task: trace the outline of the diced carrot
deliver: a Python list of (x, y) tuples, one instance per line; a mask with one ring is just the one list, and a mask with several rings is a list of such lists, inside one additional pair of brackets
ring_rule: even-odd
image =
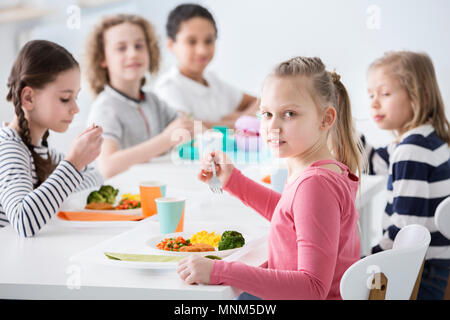
[(262, 178), (262, 182), (269, 184), (271, 183), (271, 178), (270, 174), (268, 175), (267, 175)]

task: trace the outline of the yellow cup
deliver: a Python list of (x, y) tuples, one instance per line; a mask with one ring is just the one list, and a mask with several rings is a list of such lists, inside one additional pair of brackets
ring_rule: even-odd
[(166, 189), (166, 185), (159, 181), (146, 181), (140, 183), (139, 187), (140, 191), (140, 197), (141, 205), (143, 216), (148, 217), (153, 215), (157, 213), (157, 208), (156, 204), (155, 199), (165, 197)]

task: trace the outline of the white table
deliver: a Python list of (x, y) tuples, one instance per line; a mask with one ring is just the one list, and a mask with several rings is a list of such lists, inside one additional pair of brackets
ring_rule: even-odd
[[(196, 299), (200, 300), (217, 299), (233, 299), (240, 293), (237, 289), (227, 286), (205, 286), (185, 285), (174, 271), (162, 270), (132, 270), (95, 265), (78, 264), (69, 259), (74, 255), (124, 232), (131, 232), (132, 228), (145, 228), (147, 224), (155, 223), (151, 218), (140, 222), (124, 223), (116, 227), (102, 227), (94, 228), (64, 225), (54, 219), (42, 229), (38, 236), (28, 239), (19, 238), (10, 226), (0, 229), (0, 298), (15, 299)], [(167, 182), (167, 195), (183, 195), (187, 197), (185, 221), (187, 227), (207, 224), (209, 220), (215, 223), (225, 223), (258, 229), (261, 233), (269, 231), (269, 222), (228, 194), (217, 195), (210, 192), (207, 186), (196, 179), (199, 163), (175, 165), (166, 157), (154, 160), (148, 164), (135, 166), (126, 172), (111, 179), (106, 182), (133, 192), (132, 188), (137, 188), (138, 181), (149, 180), (161, 180)], [(369, 212), (372, 195), (383, 188), (383, 180), (375, 177), (364, 177), (359, 205), (364, 213)], [(257, 266), (262, 264), (267, 258), (267, 244), (264, 243), (241, 258), (244, 263)], [(242, 166), (242, 171), (252, 177), (256, 177), (260, 170), (255, 166)]]

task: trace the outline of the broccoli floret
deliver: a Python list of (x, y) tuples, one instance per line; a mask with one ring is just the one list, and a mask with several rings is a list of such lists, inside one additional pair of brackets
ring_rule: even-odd
[(218, 251), (232, 249), (241, 247), (245, 244), (245, 240), (241, 233), (240, 233), (236, 231), (224, 231), (222, 235), (218, 245)]
[(119, 190), (109, 185), (103, 185), (99, 190), (99, 192), (105, 199), (104, 203), (105, 202), (106, 202), (113, 205), (115, 202), (116, 197), (119, 191)]
[(87, 198), (87, 204), (95, 202), (98, 203), (102, 203), (106, 202), (106, 200), (104, 196), (99, 192), (98, 191), (94, 191), (90, 193)]
[(110, 185), (102, 185), (99, 190), (100, 193), (105, 194), (109, 194), (115, 196), (117, 196), (119, 190), (117, 189), (116, 189)]

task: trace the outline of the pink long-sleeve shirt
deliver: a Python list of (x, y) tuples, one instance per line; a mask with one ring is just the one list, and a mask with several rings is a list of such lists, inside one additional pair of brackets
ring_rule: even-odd
[[(357, 230), (358, 213), (355, 206), (355, 200), (358, 187), (358, 178), (342, 163), (332, 160), (322, 160), (314, 163), (299, 176), (286, 184), (282, 195), (246, 177), (239, 170), (234, 169), (224, 189), (258, 212), (271, 222), (268, 244), (268, 260), (267, 267), (256, 267), (247, 265), (241, 262), (214, 261), (209, 284), (222, 284), (232, 286), (264, 299), (340, 299), (340, 280), (346, 269), (360, 258), (360, 242)], [(320, 166), (329, 163), (337, 164), (342, 170), (341, 174)]]

